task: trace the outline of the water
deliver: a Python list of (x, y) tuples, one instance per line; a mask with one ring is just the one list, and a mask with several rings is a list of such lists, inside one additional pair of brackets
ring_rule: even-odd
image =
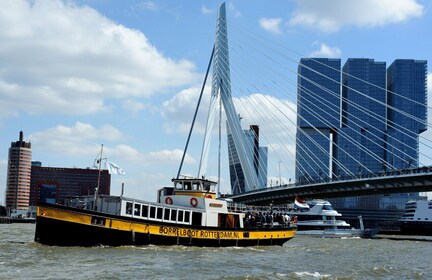
[(83, 248), (79, 247), (52, 247), (33, 243), (35, 224), (0, 224), (0, 279), (197, 279), (348, 279), (432, 279), (432, 242), (412, 241), (398, 241), (382, 239), (358, 239), (354, 238), (338, 239), (326, 239), (301, 236), (297, 236), (282, 247), (218, 248), (203, 248), (176, 246), (110, 247)]

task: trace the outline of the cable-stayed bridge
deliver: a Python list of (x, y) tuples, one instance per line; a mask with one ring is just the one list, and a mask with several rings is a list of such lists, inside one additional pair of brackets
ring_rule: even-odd
[[(217, 22), (215, 43), (209, 66), (213, 64), (212, 87), (210, 97), (207, 121), (198, 177), (207, 176), (208, 159), (218, 159), (220, 167), (229, 162), (230, 184), (234, 200), (251, 204), (284, 203), (296, 196), (327, 198), (365, 195), (432, 191), (431, 167), (432, 163), (431, 107), (427, 105), (426, 60), (395, 60), (388, 68), (385, 62), (362, 58), (348, 59), (342, 67), (340, 58), (314, 58), (270, 41), (256, 33), (247, 31), (234, 24), (228, 25), (224, 6), (222, 4)], [(209, 148), (213, 133), (219, 129), (219, 141), (224, 131), (227, 135), (228, 160), (221, 160), (221, 152), (212, 155)], [(214, 119), (219, 115), (219, 125), (214, 125)], [(221, 170), (219, 166), (218, 171), (219, 183)], [(201, 96), (206, 91), (203, 85)]]
[(247, 204), (259, 205), (280, 204), (284, 204), (288, 201), (293, 201), (296, 196), (325, 199), (330, 198), (384, 194), (418, 192), (426, 192), (432, 190), (432, 166), (418, 168), (394, 171), (366, 176), (360, 178), (354, 177), (350, 179), (346, 178), (334, 181), (317, 181), (302, 185), (298, 184), (284, 185), (257, 190), (231, 196), (234, 201)]

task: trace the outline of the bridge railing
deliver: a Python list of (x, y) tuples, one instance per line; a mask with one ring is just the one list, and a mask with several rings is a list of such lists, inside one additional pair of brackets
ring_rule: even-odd
[(278, 185), (265, 188), (252, 190), (244, 192), (243, 194), (258, 192), (268, 190), (272, 190), (291, 187), (294, 188), (300, 186), (304, 186), (320, 184), (325, 184), (331, 182), (350, 181), (362, 179), (387, 177), (396, 176), (416, 174), (427, 174), (432, 173), (432, 166), (422, 166), (424, 167), (413, 168), (409, 168), (397, 170), (392, 170), (373, 173), (365, 174), (360, 174), (356, 176), (341, 176), (334, 178), (328, 178), (330, 177), (322, 178), (312, 178), (301, 180), (291, 184)]

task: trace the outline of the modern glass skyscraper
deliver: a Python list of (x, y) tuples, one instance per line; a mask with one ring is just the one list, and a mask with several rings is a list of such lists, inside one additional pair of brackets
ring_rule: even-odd
[[(257, 186), (262, 188), (266, 187), (267, 179), (268, 147), (259, 147), (259, 127), (256, 125), (251, 125), (249, 130), (244, 130), (245, 143), (247, 143), (245, 150), (247, 158), (257, 175), (258, 182), (256, 182)], [(234, 144), (233, 138), (228, 126), (227, 125), (228, 131), (228, 149), (229, 165), (232, 194), (237, 194), (245, 192), (245, 180), (243, 170), (241, 166), (237, 151)]]
[[(296, 179), (301, 182), (307, 176), (320, 179), (319, 174), (327, 172), (333, 177), (350, 175), (355, 176), (395, 169), (401, 169), (418, 166), (419, 150), (418, 152), (419, 134), (427, 129), (426, 122), (426, 61), (408, 60), (395, 60), (387, 70), (385, 62), (377, 62), (372, 59), (348, 59), (343, 68), (341, 88), (334, 88), (335, 95), (328, 96), (329, 92), (323, 78), (329, 75), (326, 68), (321, 67), (326, 60), (322, 59), (317, 63), (310, 59), (301, 59), (299, 68), (297, 136), (296, 153)], [(351, 222), (362, 214), (366, 225), (370, 227), (380, 227), (384, 225), (392, 225), (392, 221), (397, 220), (407, 200), (420, 197), (418, 193), (411, 194), (395, 194), (387, 196), (379, 195), (373, 196), (332, 199), (331, 203)], [(339, 120), (334, 120), (332, 113), (335, 108), (341, 112)], [(334, 67), (336, 72), (341, 68)], [(333, 98), (340, 95), (340, 99)], [(321, 157), (321, 161), (316, 160)]]
[(387, 96), (389, 106), (387, 110), (388, 118), (388, 148), (389, 152), (385, 155), (388, 163), (398, 169), (418, 166), (419, 152), (419, 134), (423, 132), (427, 129), (427, 110), (425, 105), (427, 101), (426, 77), (427, 73), (427, 62), (425, 61), (402, 59), (397, 59), (389, 67), (387, 73), (387, 87), (388, 91)]
[(341, 127), (336, 134), (335, 139), (335, 151), (334, 156), (338, 163), (333, 163), (333, 168), (335, 176), (355, 175), (382, 171), (384, 162), (384, 139), (386, 123), (386, 66), (385, 62), (377, 62), (372, 59), (359, 59), (349, 58), (343, 67), (342, 82), (342, 120)]
[(340, 89), (341, 75), (340, 73), (341, 63), (340, 59), (316, 58), (302, 58), (298, 67), (297, 125), (296, 142), (296, 179), (301, 182), (328, 177), (330, 172), (331, 149), (330, 142), (332, 132), (340, 126)]
[(12, 214), (20, 210), (24, 211), (28, 210), (29, 205), (30, 189), (31, 167), (31, 157), (32, 159), (31, 143), (24, 141), (23, 131), (20, 131), (19, 140), (11, 143), (11, 147), (9, 148), (6, 191), (6, 207), (9, 213)]

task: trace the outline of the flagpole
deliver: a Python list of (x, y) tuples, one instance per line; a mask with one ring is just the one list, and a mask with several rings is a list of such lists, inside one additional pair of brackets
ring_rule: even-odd
[(100, 183), (100, 179), (101, 167), (103, 151), (103, 145), (102, 143), (101, 147), (99, 163), (98, 172), (98, 177), (97, 186), (95, 190), (94, 198), (94, 202), (93, 209), (95, 212), (97, 209), (97, 199)]

